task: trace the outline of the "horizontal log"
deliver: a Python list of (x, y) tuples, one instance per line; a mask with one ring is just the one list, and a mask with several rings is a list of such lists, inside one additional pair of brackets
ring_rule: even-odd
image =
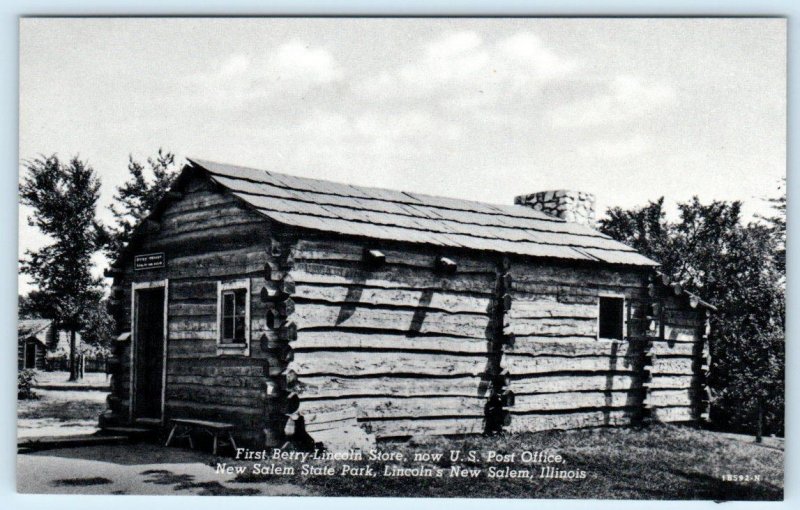
[(227, 226), (223, 229), (213, 228), (166, 236), (152, 236), (142, 239), (137, 246), (140, 252), (163, 251), (167, 253), (167, 260), (178, 255), (186, 255), (203, 251), (207, 251), (209, 246), (225, 246), (229, 249), (243, 248), (257, 244), (263, 243), (268, 233), (263, 220), (255, 220)]
[(301, 400), (298, 412), (304, 416), (319, 413), (327, 413), (353, 407), (356, 411), (359, 419), (363, 420), (376, 419), (410, 419), (414, 418), (456, 416), (480, 418), (484, 416), (484, 408), (486, 404), (486, 398), (476, 397), (450, 396), (437, 396), (433, 397), (415, 397), (407, 398), (385, 397), (362, 397), (351, 399)]
[(217, 348), (216, 341), (204, 341), (192, 340), (172, 339), (168, 344), (167, 349), (168, 357), (172, 359), (177, 357), (193, 355), (197, 357), (215, 355)]
[(167, 378), (167, 386), (180, 385), (196, 385), (197, 387), (209, 389), (209, 387), (220, 388), (234, 388), (232, 389), (245, 388), (257, 392), (264, 392), (267, 379), (262, 376), (234, 376), (226, 375), (214, 376), (175, 374), (170, 373), (168, 369)]
[(256, 245), (252, 247), (235, 250), (187, 255), (167, 259), (167, 272), (171, 278), (194, 277), (220, 277), (241, 274), (263, 274), (264, 265), (271, 259), (262, 246)]
[(170, 411), (171, 415), (185, 415), (190, 413), (194, 416), (200, 415), (206, 417), (211, 420), (219, 420), (218, 416), (222, 415), (230, 417), (243, 416), (261, 416), (265, 414), (265, 410), (257, 406), (252, 406), (213, 404), (201, 403), (174, 399), (166, 401), (165, 405)]
[(649, 342), (638, 340), (625, 341), (605, 340), (598, 340), (590, 337), (553, 338), (549, 337), (515, 337), (513, 347), (504, 348), (505, 352), (511, 354), (526, 354), (538, 356), (615, 356), (619, 358), (642, 355), (650, 346)]
[(565, 265), (521, 264), (514, 264), (512, 271), (516, 283), (556, 282), (566, 284), (586, 287), (619, 286), (640, 287), (645, 289), (648, 283), (645, 271), (618, 269), (609, 269), (594, 267), (577, 267)]
[(658, 340), (654, 338), (651, 344), (650, 350), (651, 354), (665, 356), (685, 356), (689, 357), (702, 354), (703, 343), (688, 342), (668, 341)]
[(695, 421), (698, 417), (697, 412), (690, 407), (663, 407), (661, 408), (653, 408), (651, 411), (651, 417), (656, 420), (662, 422), (686, 422)]
[(503, 429), (509, 432), (513, 433), (524, 432), (534, 432), (558, 429), (565, 430), (594, 427), (628, 425), (631, 421), (629, 411), (615, 410), (600, 410), (602, 411), (580, 412), (565, 414), (518, 414), (512, 411), (512, 420), (509, 426)]
[(218, 308), (215, 299), (214, 302), (204, 303), (182, 303), (170, 302), (168, 312), (170, 319), (173, 319), (181, 317), (203, 317), (207, 319), (216, 317)]
[(368, 429), (378, 438), (385, 438), (419, 436), (480, 434), (484, 432), (485, 427), (484, 418), (466, 418), (418, 419), (374, 421), (366, 422)]
[(477, 339), (442, 336), (417, 336), (411, 337), (399, 334), (361, 333), (331, 330), (333, 331), (301, 331), (296, 341), (292, 342), (292, 348), (296, 350), (329, 349), (371, 349), (392, 350), (431, 351), (463, 353), (488, 353), (493, 345), (484, 338)]
[(230, 198), (219, 201), (212, 207), (197, 207), (192, 209), (188, 209), (179, 204), (169, 204), (162, 214), (162, 223), (169, 228), (176, 228), (182, 225), (202, 222), (215, 217), (222, 217), (239, 216), (251, 214), (253, 213), (247, 210)]
[(642, 387), (643, 381), (639, 375), (570, 375), (568, 376), (554, 376), (512, 377), (510, 387), (517, 396), (526, 394), (559, 393), (574, 391), (585, 391), (589, 390), (600, 391), (616, 391)]
[[(258, 365), (242, 365), (243, 361), (241, 358), (229, 360), (219, 359), (206, 360), (205, 364), (202, 360), (192, 360), (185, 362), (174, 362), (170, 364), (169, 373), (177, 375), (191, 375), (212, 376), (234, 377), (238, 376), (257, 377), (264, 377), (264, 366), (260, 364)], [(235, 364), (222, 364), (223, 361), (231, 361)]]
[(531, 374), (541, 374), (553, 372), (567, 372), (582, 371), (597, 372), (601, 371), (622, 372), (636, 371), (637, 367), (624, 358), (613, 356), (579, 357), (537, 357), (505, 353), (500, 364), (513, 376), (519, 376)]
[(489, 296), (479, 295), (460, 294), (444, 291), (432, 292), (428, 291), (403, 289), (367, 288), (360, 286), (338, 286), (298, 285), (294, 294), (295, 300), (299, 303), (307, 300), (322, 301), (335, 304), (349, 303), (401, 307), (409, 307), (441, 310), (453, 313), (464, 313), (487, 314), (490, 308), (491, 300)]
[(652, 363), (652, 367), (651, 371), (654, 376), (662, 374), (689, 375), (699, 374), (702, 369), (704, 362), (701, 360), (696, 360), (689, 358), (655, 358)]
[(592, 392), (577, 392), (521, 395), (516, 395), (516, 401), (512, 413), (518, 413), (544, 411), (569, 410), (591, 408), (619, 408), (640, 406), (643, 400), (643, 392), (640, 388), (627, 391)]
[(487, 357), (478, 355), (460, 356), (445, 354), (396, 353), (389, 355), (379, 352), (361, 352), (313, 351), (311, 352), (295, 352), (295, 358), (287, 368), (296, 372), (301, 379), (305, 376), (324, 375), (358, 376), (379, 375), (425, 375), (443, 377), (462, 375), (479, 375), (489, 369)]
[(203, 230), (214, 229), (223, 230), (233, 225), (240, 225), (245, 223), (264, 222), (264, 219), (252, 212), (244, 209), (223, 208), (216, 211), (206, 211), (182, 215), (181, 217), (173, 217), (161, 223), (159, 230), (151, 230), (151, 233), (156, 233), (160, 237), (165, 237)]
[(396, 309), (383, 309), (356, 307), (341, 307), (318, 304), (298, 303), (292, 318), (298, 325), (298, 329), (343, 327), (401, 331), (405, 333), (420, 334), (438, 334), (477, 338), (485, 338), (490, 321), (488, 316), (464, 314), (450, 314), (439, 312), (430, 312), (420, 309), (416, 311)]
[(669, 406), (691, 406), (700, 402), (704, 402), (708, 400), (708, 395), (705, 390), (698, 388), (691, 388), (689, 389), (682, 389), (664, 390), (666, 389), (652, 390), (649, 394), (647, 400), (647, 404), (654, 407)]
[(333, 376), (318, 376), (314, 377), (303, 377), (291, 388), (303, 398), (325, 398), (367, 396), (392, 396), (401, 397), (424, 396), (468, 396), (483, 397), (488, 395), (488, 383), (478, 377), (468, 376), (453, 378), (420, 378), (396, 377), (352, 378)]
[[(295, 256), (296, 260), (315, 262), (334, 261), (348, 261), (357, 263), (361, 261), (363, 245), (353, 242), (339, 240), (307, 239), (299, 239), (295, 247)], [(399, 250), (386, 246), (381, 246), (380, 250), (386, 257), (385, 264), (394, 265), (405, 265), (431, 269), (435, 268), (437, 255), (428, 251), (411, 248)], [(447, 256), (458, 264), (458, 271), (462, 273), (480, 272), (493, 274), (495, 270), (495, 263), (487, 258), (481, 258), (455, 254)]]
[(393, 268), (389, 270), (367, 271), (346, 267), (298, 262), (292, 272), (293, 277), (297, 283), (314, 284), (348, 285), (355, 282), (365, 287), (393, 288), (419, 290), (452, 291), (459, 291), (483, 294), (490, 294), (494, 288), (495, 275), (469, 274), (441, 275), (431, 271), (416, 269)]
[(564, 317), (572, 317), (597, 320), (599, 312), (597, 305), (585, 304), (562, 303), (554, 299), (538, 299), (534, 300), (522, 299), (516, 298), (507, 316), (513, 321), (516, 319)]
[(685, 389), (702, 386), (702, 378), (698, 375), (669, 375), (653, 374), (652, 378), (648, 385), (651, 389)]
[(236, 199), (230, 195), (207, 190), (184, 190), (184, 196), (182, 200), (168, 204), (162, 214), (162, 218), (166, 218), (183, 215), (188, 212), (206, 210), (214, 210), (220, 207), (236, 204)]
[(504, 328), (504, 334), (513, 334), (517, 336), (536, 335), (545, 336), (549, 335), (554, 336), (595, 336), (597, 333), (597, 320), (573, 317), (569, 318), (559, 318), (529, 319), (509, 318), (508, 324)]
[(301, 412), (295, 413), (299, 416), (302, 416), (306, 426), (314, 424), (334, 423), (346, 421), (355, 421), (358, 417), (358, 409), (350, 403), (342, 401), (338, 407), (331, 407), (327, 409), (320, 408), (316, 409), (311, 408), (305, 409), (305, 415)]
[(234, 391), (224, 388), (215, 388), (189, 387), (173, 385), (166, 388), (166, 398), (169, 400), (190, 401), (200, 403), (207, 403), (224, 405), (247, 406), (264, 406), (267, 398), (263, 392), (254, 392)]
[[(187, 338), (185, 335), (181, 337), (180, 333), (194, 333), (211, 332), (217, 335), (218, 329), (216, 317), (208, 316), (195, 316), (191, 317), (173, 317), (168, 322), (168, 334), (170, 339), (175, 338)], [(256, 333), (268, 330), (267, 326), (266, 317), (251, 317), (250, 328), (251, 334), (257, 338)], [(193, 338), (190, 334), (189, 338)]]
[(212, 342), (216, 342), (219, 336), (218, 330), (203, 330), (181, 331), (170, 329), (169, 334), (169, 341), (178, 340), (183, 341)]

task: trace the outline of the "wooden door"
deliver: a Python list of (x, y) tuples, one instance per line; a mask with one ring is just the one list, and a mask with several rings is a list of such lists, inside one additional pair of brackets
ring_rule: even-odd
[(155, 288), (136, 290), (135, 331), (135, 367), (134, 382), (135, 386), (134, 405), (134, 418), (162, 419), (162, 402), (164, 355), (164, 328), (165, 290), (163, 286)]
[(36, 369), (36, 351), (37, 345), (35, 341), (26, 342), (25, 356), (25, 360), (24, 367), (27, 369)]

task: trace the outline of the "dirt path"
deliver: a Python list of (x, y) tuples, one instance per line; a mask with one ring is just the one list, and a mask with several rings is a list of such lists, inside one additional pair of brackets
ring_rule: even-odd
[(212, 456), (200, 452), (148, 444), (136, 444), (69, 448), (17, 455), (17, 490), (22, 493), (49, 494), (92, 494), (253, 495), (283, 496), (292, 495), (315, 495), (302, 487), (288, 483), (270, 482), (247, 483), (233, 482), (235, 475), (218, 473), (211, 464)]

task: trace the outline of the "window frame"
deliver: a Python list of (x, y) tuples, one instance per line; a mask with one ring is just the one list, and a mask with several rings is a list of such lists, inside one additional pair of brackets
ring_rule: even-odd
[[(611, 341), (621, 342), (627, 339), (628, 319), (626, 312), (627, 300), (625, 294), (612, 292), (598, 292), (597, 309), (597, 321), (596, 340)], [(602, 298), (622, 299), (622, 305), (621, 338), (609, 338), (600, 336), (601, 330), (601, 304)]]
[[(249, 356), (251, 339), (250, 337), (251, 325), (251, 299), (250, 278), (227, 281), (217, 281), (217, 330), (216, 339), (217, 355), (236, 355)], [(244, 343), (227, 343), (223, 342), (224, 297), (227, 292), (230, 292), (243, 289), (245, 296), (244, 339)], [(234, 318), (235, 316), (235, 301), (234, 303)]]

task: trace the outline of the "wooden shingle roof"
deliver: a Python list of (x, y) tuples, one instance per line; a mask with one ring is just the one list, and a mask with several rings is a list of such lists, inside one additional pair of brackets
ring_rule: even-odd
[(191, 158), (191, 165), (206, 172), (211, 179), (273, 221), (293, 227), (376, 239), (426, 244), (444, 247), (470, 249), (528, 256), (599, 262), (618, 265), (655, 266), (659, 264), (594, 229), (580, 224), (567, 222), (521, 205), (501, 205), (359, 186), (294, 176), (250, 168), (217, 163)]
[(47, 345), (47, 329), (52, 325), (53, 321), (49, 319), (23, 319), (18, 321), (18, 338), (19, 340), (31, 338), (35, 338), (43, 344)]

